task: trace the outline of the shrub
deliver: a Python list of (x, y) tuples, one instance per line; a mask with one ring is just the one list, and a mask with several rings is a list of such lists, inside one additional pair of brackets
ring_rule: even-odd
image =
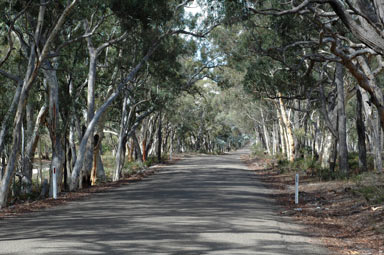
[(383, 183), (384, 179), (383, 176), (376, 173), (371, 172), (367, 172), (356, 176), (352, 179), (357, 183), (356, 187), (353, 191), (354, 194), (359, 195), (363, 197), (367, 200), (367, 202), (373, 205), (382, 204), (384, 201), (384, 187)]
[(251, 152), (253, 156), (257, 156), (262, 157), (260, 156), (265, 156), (266, 152), (265, 154), (265, 149), (263, 147), (260, 143), (257, 143), (253, 144), (251, 148)]

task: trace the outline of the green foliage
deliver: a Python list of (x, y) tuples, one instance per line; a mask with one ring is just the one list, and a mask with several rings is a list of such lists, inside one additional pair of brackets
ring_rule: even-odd
[(264, 157), (266, 156), (265, 151), (265, 150), (261, 144), (260, 143), (256, 143), (254, 144), (253, 144), (251, 148), (251, 152), (253, 156)]
[(339, 171), (331, 171), (331, 169), (327, 168), (320, 168), (317, 173), (316, 176), (318, 176), (320, 180), (326, 181), (333, 180), (342, 180), (347, 178), (348, 176), (344, 174)]
[(173, 12), (170, 6), (170, 0), (158, 0), (154, 1), (148, 0), (111, 0), (110, 3), (110, 7), (115, 14), (121, 19), (126, 29), (130, 30), (134, 27), (139, 25), (143, 27), (144, 30), (147, 30), (157, 25), (163, 24), (168, 21), (173, 17)]
[(325, 181), (334, 180), (338, 179), (339, 180), (348, 178), (343, 174), (339, 171), (332, 171), (328, 168), (322, 168), (320, 162), (310, 157), (296, 159), (292, 162), (288, 161), (285, 157), (280, 157), (277, 163), (279, 169), (281, 173), (295, 172), (299, 171), (304, 172), (308, 175), (319, 178), (320, 180)]

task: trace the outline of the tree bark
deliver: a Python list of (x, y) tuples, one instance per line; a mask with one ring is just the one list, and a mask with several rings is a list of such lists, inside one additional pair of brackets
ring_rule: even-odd
[(77, 158), (73, 172), (72, 172), (70, 189), (73, 190), (77, 189), (78, 185), (78, 180), (80, 172), (83, 166), (84, 160), (84, 155), (86, 150), (86, 146), (88, 139), (103, 113), (105, 112), (110, 105), (117, 97), (120, 93), (123, 88), (128, 82), (133, 80), (134, 77), (144, 64), (154, 52), (159, 45), (157, 41), (152, 47), (145, 56), (135, 67), (129, 74), (129, 75), (120, 82), (116, 89), (106, 100), (100, 107), (96, 112), (93, 118), (89, 124), (83, 136), (80, 144), (78, 153)]
[(349, 173), (348, 158), (347, 138), (346, 129), (346, 117), (345, 108), (344, 95), (345, 97), (344, 88), (344, 66), (340, 63), (336, 63), (335, 81), (337, 89), (337, 102), (338, 124), (338, 128), (339, 162), (339, 168), (341, 172), (345, 175)]
[(11, 105), (8, 110), (2, 121), (0, 133), (0, 155), (4, 154), (3, 153), (4, 148), (5, 144), (5, 136), (7, 133), (10, 127), (9, 123), (8, 125), (9, 120), (14, 113), (15, 115), (15, 111), (17, 107), (21, 92), (23, 85), (23, 80), (21, 79), (17, 81), (17, 87), (15, 91)]
[(135, 149), (136, 155), (137, 153), (137, 157), (142, 163), (143, 161), (143, 156), (141, 150), (140, 145), (137, 138), (136, 134), (133, 134), (132, 137), (134, 143)]
[(260, 110), (261, 118), (262, 122), (263, 134), (265, 142), (266, 149), (269, 155), (271, 155), (270, 142), (268, 131), (266, 125), (265, 119), (264, 117), (263, 110), (261, 107)]
[(380, 118), (378, 115), (377, 111), (375, 111), (373, 112), (374, 120), (376, 120), (376, 124), (372, 119), (372, 125), (375, 135), (375, 137), (373, 141), (373, 144), (375, 156), (375, 170), (380, 173), (382, 172), (382, 152), (381, 135), (382, 129), (381, 131), (380, 124)]
[(25, 77), (16, 112), (14, 122), (12, 149), (9, 158), (9, 163), (6, 168), (5, 173), (1, 181), (0, 192), (0, 208), (2, 208), (6, 205), (11, 181), (15, 173), (15, 165), (19, 152), (19, 148), (21, 125), (25, 111), (25, 105), (31, 88), (37, 76), (41, 64), (47, 56), (49, 50), (54, 39), (64, 23), (65, 19), (76, 4), (77, 0), (74, 0), (70, 3), (69, 3), (59, 18), (53, 29), (50, 32), (42, 50), (39, 56), (39, 60), (35, 64), (36, 52), (36, 44), (39, 43), (41, 33), (43, 25), (44, 17), (46, 7), (45, 3), (40, 6), (34, 38), (30, 52), (27, 71)]
[(291, 162), (293, 162), (295, 158), (295, 147), (293, 133), (292, 126), (290, 121), (288, 118), (285, 107), (284, 103), (281, 97), (282, 97), (281, 93), (280, 92), (278, 93), (279, 99), (278, 101), (279, 103), (280, 110), (282, 121), (284, 124), (287, 136), (287, 141), (288, 143), (287, 150), (289, 150), (289, 156), (288, 160)]
[(159, 116), (158, 120), (159, 118), (158, 131), (157, 135), (158, 137), (158, 142), (157, 146), (158, 144), (157, 153), (157, 157), (159, 164), (162, 161), (161, 156), (162, 150), (161, 152), (162, 148), (162, 120), (161, 111), (159, 112)]
[(99, 154), (100, 150), (101, 140), (98, 134), (97, 133), (94, 137), (93, 142), (94, 146), (93, 155), (93, 166), (91, 172), (91, 184), (92, 186), (96, 185), (97, 177), (97, 173), (98, 159), (100, 155)]
[(121, 118), (120, 130), (119, 134), (117, 151), (116, 154), (115, 167), (115, 171), (113, 177), (113, 181), (118, 181), (121, 177), (122, 168), (123, 162), (122, 163), (123, 152), (123, 146), (125, 146), (126, 134), (125, 136), (126, 129), (126, 125), (128, 125), (127, 106), (128, 101), (128, 97), (124, 97), (123, 102)]
[(51, 139), (52, 151), (52, 158), (50, 170), (50, 196), (54, 195), (53, 194), (53, 172), (56, 171), (57, 173), (58, 192), (62, 191), (61, 190), (61, 183), (63, 178), (64, 156), (64, 152), (62, 144), (62, 132), (60, 132), (61, 128), (59, 124), (59, 106), (59, 86), (56, 71), (58, 67), (57, 59), (54, 59), (54, 65), (50, 64), (47, 60), (44, 64), (45, 68), (43, 70), (44, 75), (48, 85), (49, 97), (49, 116), (48, 127)]
[(281, 110), (277, 109), (278, 120), (280, 135), (280, 141), (281, 145), (280, 146), (282, 154), (286, 154), (286, 150), (287, 146), (286, 145), (286, 141), (285, 137), (284, 130), (281, 117), (280, 111)]
[[(362, 69), (363, 73), (360, 73), (364, 79), (358, 79), (359, 84), (361, 88), (365, 90), (365, 91), (360, 90), (361, 94), (362, 94), (364, 111), (366, 116), (366, 119), (372, 132), (372, 138), (371, 144), (374, 150), (374, 154), (375, 168), (377, 172), (382, 172), (382, 168), (381, 139), (381, 131), (384, 127), (383, 125), (384, 117), (384, 101), (383, 94), (381, 90), (376, 84), (376, 80), (373, 74), (364, 57), (358, 57), (358, 62)], [(376, 106), (377, 111), (371, 108), (370, 101)], [(373, 121), (377, 119), (377, 124)], [(357, 78), (357, 74), (355, 73), (355, 77)], [(366, 90), (369, 88), (371, 90)]]
[(32, 174), (34, 157), (37, 146), (37, 145), (39, 138), (39, 130), (47, 112), (48, 108), (46, 105), (43, 105), (40, 110), (38, 114), (37, 118), (30, 137), (25, 150), (25, 156), (23, 160), (23, 185), (27, 194), (31, 193), (32, 187)]
[(357, 100), (356, 107), (356, 126), (358, 137), (358, 143), (359, 163), (359, 168), (361, 172), (363, 172), (367, 171), (367, 157), (366, 152), (365, 131), (365, 127), (363, 119), (363, 109), (362, 96), (360, 91), (359, 88), (356, 88), (356, 96)]

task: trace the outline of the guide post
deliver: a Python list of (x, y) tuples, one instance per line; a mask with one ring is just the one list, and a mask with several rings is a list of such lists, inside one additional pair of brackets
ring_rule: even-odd
[(299, 187), (298, 189), (299, 183), (299, 175), (298, 172), (295, 176), (295, 204), (298, 204), (299, 202)]
[(53, 177), (52, 175), (53, 181), (53, 189), (52, 191), (54, 200), (55, 199), (57, 199), (57, 179), (56, 168), (53, 168)]

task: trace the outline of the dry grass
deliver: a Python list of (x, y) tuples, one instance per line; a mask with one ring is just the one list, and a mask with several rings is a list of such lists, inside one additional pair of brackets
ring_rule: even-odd
[[(384, 254), (384, 209), (381, 192), (381, 188), (383, 183), (383, 176), (371, 173), (366, 174), (352, 180), (320, 182), (317, 178), (306, 176), (300, 176), (299, 206), (294, 204), (294, 172), (280, 174), (278, 167), (269, 167), (274, 164), (271, 160), (257, 159), (252, 159), (248, 157), (244, 159), (248, 165), (266, 184), (275, 189), (274, 198), (285, 208), (280, 213), (290, 215), (299, 221), (303, 222), (311, 233), (317, 233), (327, 247), (335, 254), (343, 254), (380, 255)], [(298, 207), (302, 210), (293, 210)]]

